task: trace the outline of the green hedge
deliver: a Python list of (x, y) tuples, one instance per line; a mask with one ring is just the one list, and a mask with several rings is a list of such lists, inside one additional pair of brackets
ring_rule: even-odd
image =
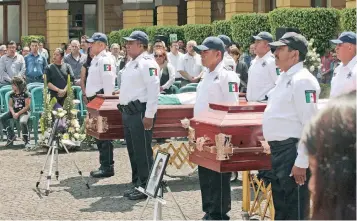
[(123, 37), (128, 37), (132, 32), (136, 30), (140, 30), (146, 32), (147, 34), (147, 28), (149, 27), (136, 27), (134, 28), (124, 29), (117, 31), (113, 31), (108, 35), (109, 39), (109, 43), (110, 45), (114, 43), (118, 43), (122, 45), (124, 44), (124, 40)]
[(184, 26), (184, 31), (185, 41), (195, 40), (198, 43), (196, 44), (201, 44), (204, 40), (206, 38), (213, 35), (213, 29), (212, 25), (208, 24), (189, 24)]
[(177, 34), (177, 39), (180, 40), (180, 39), (183, 40), (184, 38), (184, 33), (183, 26), (153, 26), (147, 28), (147, 33), (151, 42), (155, 40), (155, 36), (159, 35), (163, 35), (167, 37), (169, 40), (169, 35), (172, 34)]
[(30, 46), (31, 41), (34, 39), (36, 39), (43, 43), (45, 43), (45, 36), (39, 35), (30, 35), (28, 36), (21, 36), (21, 39), (22, 47), (29, 46)]
[(346, 8), (342, 10), (341, 11), (341, 27), (342, 31), (351, 31), (356, 32), (356, 8)]
[(232, 37), (233, 41), (238, 42), (244, 50), (247, 50), (252, 41), (251, 40), (252, 36), (257, 34), (262, 31), (266, 31), (270, 32), (270, 27), (268, 21), (268, 16), (267, 14), (259, 13), (260, 14), (254, 13), (246, 13), (244, 14), (238, 14), (233, 16), (232, 19)]
[(315, 39), (314, 43), (314, 47), (317, 47), (317, 52), (323, 55), (325, 51), (329, 46), (329, 40), (333, 39), (336, 36), (339, 29), (340, 14), (338, 10), (333, 8), (311, 8), (297, 9), (291, 8), (287, 9), (275, 9), (269, 13), (269, 21), (273, 36), (275, 34), (276, 28), (281, 27), (285, 27), (298, 28), (302, 34), (308, 39)]
[(229, 20), (221, 20), (219, 21), (215, 21), (212, 23), (213, 29), (213, 34), (216, 36), (223, 34), (229, 36), (231, 39), (232, 37), (232, 32), (231, 21)]

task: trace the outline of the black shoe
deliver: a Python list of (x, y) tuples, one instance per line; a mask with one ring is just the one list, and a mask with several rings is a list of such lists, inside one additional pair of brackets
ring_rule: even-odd
[(126, 197), (129, 197), (130, 195), (136, 191), (136, 190), (137, 189), (134, 188), (124, 191), (124, 195), (122, 196)]
[(91, 171), (90, 173), (91, 177), (96, 178), (101, 178), (114, 176), (114, 170), (106, 170), (100, 169), (96, 171)]
[(207, 213), (203, 216), (202, 220), (209, 220), (209, 214)]
[(14, 136), (8, 136), (7, 140), (7, 144), (6, 142), (5, 147), (7, 147), (13, 144), (13, 143), (16, 139), (16, 135), (12, 135)]
[(130, 194), (128, 198), (130, 199), (128, 200), (135, 200), (146, 199), (147, 197), (148, 196), (136, 190), (134, 192)]

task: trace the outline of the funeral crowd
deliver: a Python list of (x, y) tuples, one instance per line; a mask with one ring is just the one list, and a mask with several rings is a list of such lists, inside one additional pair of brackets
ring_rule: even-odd
[[(240, 45), (224, 35), (207, 37), (199, 46), (193, 38), (186, 43), (182, 40), (168, 42), (161, 38), (149, 39), (147, 34), (141, 31), (135, 31), (125, 38), (125, 46), (117, 43), (109, 45), (107, 36), (101, 32), (62, 44), (51, 55), (36, 38), (28, 46), (21, 48), (13, 41), (0, 46), (0, 91), (11, 91), (2, 105), (1, 123), (7, 137), (7, 145), (11, 145), (16, 138), (13, 127), (9, 124), (11, 119), (19, 121), (25, 149), (31, 149), (28, 123), (31, 113), (31, 96), (32, 85), (43, 85), (45, 75), (51, 96), (57, 98), (56, 108), (63, 106), (67, 91), (67, 78), (69, 74), (73, 85), (81, 86), (82, 98), (78, 98), (86, 104), (94, 99), (97, 94), (111, 95), (119, 94), (118, 114), (122, 115), (126, 143), (132, 171), (132, 187), (123, 194), (130, 200), (146, 199), (146, 195), (136, 190), (135, 187), (146, 187), (153, 163), (152, 136), (160, 97), (180, 93), (189, 96), (194, 95), (194, 118), (209, 110), (209, 103), (239, 103), (239, 95), (245, 94), (247, 102), (262, 102), (267, 103), (262, 122), (264, 146), (271, 154), (272, 170), (259, 172), (259, 176), (272, 185), (275, 219), (356, 219), (356, 63), (356, 32), (342, 32), (337, 39), (330, 39), (335, 46), (334, 51), (329, 51), (321, 57), (322, 67), (318, 72), (311, 73), (309, 69), (304, 67), (304, 61), (308, 55), (308, 41), (303, 35), (293, 32), (287, 32), (279, 39), (274, 39), (269, 32), (261, 32), (253, 37), (248, 51), (243, 53)], [(228, 220), (231, 207), (230, 173), (220, 173), (198, 165), (198, 172), (202, 198), (203, 220)], [(96, 140), (99, 153), (100, 168), (90, 173), (92, 177), (99, 178), (114, 176), (113, 144), (111, 140)], [(321, 82), (331, 85), (330, 100), (322, 110), (318, 109)]]

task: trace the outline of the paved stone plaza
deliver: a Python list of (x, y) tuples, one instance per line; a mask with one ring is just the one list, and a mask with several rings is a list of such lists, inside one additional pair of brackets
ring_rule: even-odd
[[(59, 158), (60, 176), (58, 181), (53, 178), (50, 195), (39, 194), (36, 190), (35, 185), (46, 156), (45, 152), (27, 152), (22, 150), (23, 146), (17, 141), (13, 147), (5, 148), (3, 141), (0, 145), (0, 160), (1, 176), (0, 189), (1, 193), (0, 202), (0, 219), (77, 219), (106, 220), (121, 219), (130, 220), (139, 219), (140, 213), (146, 201), (131, 201), (123, 197), (123, 192), (130, 186), (131, 174), (129, 160), (126, 148), (120, 147), (115, 148), (115, 176), (110, 178), (102, 179), (89, 178), (89, 172), (93, 169), (98, 167), (98, 152), (93, 148), (74, 152), (69, 156), (61, 152)], [(201, 219), (203, 215), (201, 208), (201, 200), (197, 172), (189, 176), (181, 176), (173, 178), (166, 177), (175, 197), (188, 219)], [(232, 208), (230, 215), (232, 219), (241, 219), (242, 190), (240, 180), (232, 183)], [(181, 219), (179, 214), (171, 198), (166, 193), (165, 198), (168, 202), (163, 208), (163, 218), (167, 220)], [(72, 163), (71, 158), (75, 159), (78, 165), (83, 172), (85, 179), (89, 179), (91, 189), (87, 189), (78, 175), (76, 169)], [(152, 219), (153, 203), (150, 203), (142, 219)], [(45, 173), (41, 181), (40, 187), (43, 194), (46, 183)], [(183, 174), (188, 174), (192, 171), (179, 171)]]

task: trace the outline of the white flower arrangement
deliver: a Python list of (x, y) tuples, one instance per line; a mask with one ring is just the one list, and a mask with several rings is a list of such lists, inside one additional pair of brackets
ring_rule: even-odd
[(316, 51), (316, 48), (313, 48), (314, 39), (312, 37), (308, 43), (308, 50), (304, 63), (305, 68), (307, 68), (312, 74), (316, 75), (315, 73), (316, 71), (320, 71), (322, 66), (321, 62), (320, 53), (319, 55)]

